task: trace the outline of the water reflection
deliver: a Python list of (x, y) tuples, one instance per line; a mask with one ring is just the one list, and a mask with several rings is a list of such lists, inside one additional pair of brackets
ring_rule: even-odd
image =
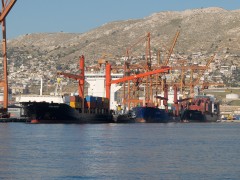
[(237, 157), (240, 153), (240, 149), (238, 145), (240, 134), (239, 125), (225, 124), (141, 124), (120, 124), (114, 125), (110, 124), (94, 125), (35, 125), (16, 123), (0, 124), (0, 179), (76, 179), (80, 178), (87, 179), (173, 179), (238, 179), (240, 175), (238, 168), (240, 161)]

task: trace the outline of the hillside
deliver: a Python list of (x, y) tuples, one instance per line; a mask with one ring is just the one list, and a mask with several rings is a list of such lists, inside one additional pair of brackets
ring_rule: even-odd
[(135, 42), (147, 32), (151, 32), (151, 43), (152, 49), (162, 49), (165, 47), (169, 47), (177, 30), (180, 30), (180, 35), (174, 52), (192, 53), (193, 52), (206, 51), (210, 53), (217, 50), (220, 54), (224, 50), (228, 49), (232, 53), (237, 53), (240, 46), (239, 42), (240, 32), (240, 10), (229, 11), (219, 8), (207, 8), (205, 9), (200, 9), (188, 10), (180, 12), (162, 12), (156, 13), (142, 19), (112, 22), (83, 34), (59, 33), (30, 34), (24, 35), (10, 41), (8, 44), (9, 49), (15, 52), (19, 48), (22, 50), (26, 50), (35, 56), (41, 55), (45, 58), (58, 57), (59, 61), (73, 60), (81, 54), (85, 54), (88, 60), (93, 60), (105, 53), (121, 56), (124, 55), (125, 49), (127, 47)]
[[(228, 63), (239, 65), (240, 47), (240, 10), (229, 11), (219, 8), (213, 7), (211, 8), (187, 10), (179, 12), (174, 11), (158, 12), (142, 19), (137, 19), (122, 21), (111, 22), (103, 25), (86, 33), (49, 33), (29, 34), (23, 35), (8, 41), (8, 51), (9, 63), (17, 69), (23, 64), (28, 64), (34, 68), (34, 64), (41, 62), (42, 69), (46, 71), (63, 70), (69, 69), (69, 65), (75, 66), (77, 70), (79, 56), (84, 54), (86, 58), (87, 64), (96, 63), (99, 58), (104, 54), (110, 54), (109, 61), (116, 61), (117, 58), (125, 55), (126, 48), (132, 45), (148, 32), (151, 32), (151, 49), (154, 55), (158, 49), (165, 53), (170, 46), (175, 35), (178, 29), (181, 32), (174, 50), (174, 54), (189, 55), (198, 52), (203, 52), (208, 55), (217, 52), (218, 56)], [(130, 51), (131, 55), (143, 55), (145, 52), (145, 43), (143, 42)], [(35, 72), (38, 70), (35, 67)]]

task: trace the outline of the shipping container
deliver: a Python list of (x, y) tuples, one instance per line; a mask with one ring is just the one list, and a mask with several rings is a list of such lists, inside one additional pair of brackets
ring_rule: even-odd
[(63, 98), (65, 103), (70, 103), (70, 96), (64, 96)]
[(81, 103), (79, 102), (70, 102), (70, 106), (73, 108), (81, 108)]
[(105, 109), (109, 109), (109, 102), (104, 102), (103, 105), (104, 110)]
[(96, 97), (97, 102), (98, 104), (102, 103), (102, 97)]
[(96, 97), (92, 96), (86, 96), (85, 99), (87, 102), (95, 102), (96, 101)]
[(96, 103), (96, 107), (101, 108), (103, 106), (103, 102), (101, 101), (99, 102), (98, 100)]
[(102, 98), (102, 102), (109, 102), (109, 99), (104, 97)]
[(88, 102), (86, 100), (84, 104), (85, 108), (91, 108), (89, 109), (96, 108), (96, 102)]
[(70, 96), (70, 102), (81, 102), (81, 98), (78, 96)]

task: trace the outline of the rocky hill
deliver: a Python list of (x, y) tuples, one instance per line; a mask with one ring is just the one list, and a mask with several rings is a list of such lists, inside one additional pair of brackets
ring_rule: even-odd
[[(151, 32), (151, 45), (153, 53), (158, 49), (165, 50), (169, 48), (176, 31), (179, 30), (180, 34), (174, 51), (175, 53), (179, 52), (187, 54), (195, 52), (201, 52), (205, 51), (211, 53), (215, 51), (219, 53), (225, 51), (238, 54), (240, 47), (239, 38), (240, 40), (240, 10), (229, 11), (219, 8), (207, 8), (205, 9), (196, 9), (179, 12), (170, 12), (170, 11), (155, 13), (148, 17), (141, 19), (113, 22), (109, 23), (83, 34), (61, 33), (52, 33), (30, 34), (23, 35), (8, 42), (9, 52), (10, 50), (9, 57), (10, 56), (19, 51), (27, 53), (33, 57), (42, 60), (57, 58), (58, 62), (62, 63), (71, 61), (75, 62), (79, 55), (84, 54), (88, 62), (96, 60), (104, 53), (116, 56), (124, 56), (126, 48), (137, 42), (140, 37), (144, 36), (147, 32)], [(144, 42), (138, 47), (132, 51), (144, 54)]]
[[(218, 57), (223, 59), (227, 64), (240, 66), (239, 60), (240, 54), (240, 10), (234, 10), (230, 11), (215, 7), (211, 8), (187, 10), (179, 12), (173, 11), (168, 11), (156, 13), (142, 19), (134, 19), (123, 21), (110, 22), (88, 32), (84, 33), (49, 33), (27, 34), (20, 36), (16, 39), (8, 40), (8, 62), (12, 70), (10, 84), (19, 76), (13, 74), (19, 74), (24, 73), (29, 80), (38, 75), (44, 75), (50, 81), (53, 76), (50, 72), (56, 73), (57, 70), (68, 70), (74, 68), (77, 70), (78, 62), (78, 57), (83, 54), (86, 58), (87, 65), (96, 64), (98, 59), (104, 54), (109, 56), (107, 60), (114, 62), (119, 58), (125, 55), (126, 48), (131, 47), (130, 54), (132, 56), (144, 55), (146, 43), (143, 41), (137, 44), (140, 38), (145, 36), (149, 31), (151, 34), (151, 50), (154, 55), (159, 49), (163, 54), (167, 53), (170, 46), (177, 31), (181, 31), (174, 50), (174, 54), (186, 57), (195, 53), (201, 52), (208, 56), (214, 52), (218, 53)], [(23, 65), (29, 65), (24, 68)], [(22, 68), (20, 72), (18, 68)], [(26, 82), (31, 84), (31, 81)]]

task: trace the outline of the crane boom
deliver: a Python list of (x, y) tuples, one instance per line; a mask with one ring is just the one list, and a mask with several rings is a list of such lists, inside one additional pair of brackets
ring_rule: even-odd
[(3, 8), (2, 6), (2, 11), (0, 15), (0, 22), (2, 22), (8, 14), (10, 11), (12, 7), (13, 7), (17, 0), (11, 0), (8, 5), (6, 1), (5, 3), (4, 0), (2, 0), (2, 4)]
[(57, 75), (64, 75), (62, 76), (66, 77), (77, 80), (83, 79), (83, 76), (73, 74), (61, 72), (57, 72)]
[(140, 78), (148, 76), (155, 74), (166, 72), (168, 72), (170, 69), (170, 67), (166, 67), (152, 71), (150, 71), (143, 73), (139, 74), (125, 77), (115, 80), (113, 80), (109, 83), (114, 84), (115, 84), (119, 83), (124, 82), (138, 78)]
[(164, 65), (168, 65), (169, 61), (170, 58), (172, 53), (177, 41), (178, 37), (180, 33), (180, 31), (177, 31), (177, 32), (173, 41), (173, 43), (169, 51), (168, 55), (164, 64)]

